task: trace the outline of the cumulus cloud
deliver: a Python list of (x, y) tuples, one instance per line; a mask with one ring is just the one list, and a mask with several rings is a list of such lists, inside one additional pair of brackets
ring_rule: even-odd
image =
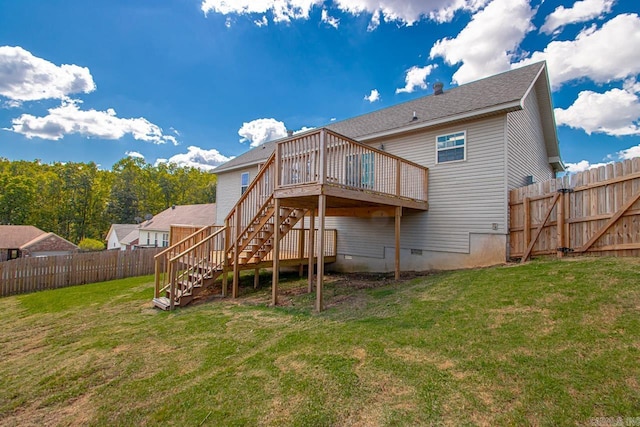
[(330, 26), (336, 29), (338, 29), (339, 25), (339, 19), (336, 18), (329, 15), (326, 9), (323, 9), (321, 15), (321, 22), (325, 23)]
[(587, 134), (602, 133), (613, 136), (634, 135), (640, 135), (640, 100), (636, 94), (623, 89), (614, 88), (603, 93), (599, 93), (587, 90), (579, 93), (578, 97), (571, 106), (566, 109), (558, 108), (554, 110), (557, 124), (584, 130)]
[(177, 139), (173, 136), (164, 134), (161, 128), (143, 118), (118, 118), (114, 109), (99, 111), (93, 109), (83, 110), (79, 109), (80, 100), (64, 100), (60, 106), (48, 110), (48, 116), (38, 117), (28, 114), (24, 114), (17, 118), (12, 120), (12, 127), (7, 130), (22, 134), (29, 138), (39, 138), (51, 140), (58, 140), (67, 135), (76, 134), (89, 137), (114, 140), (122, 138), (126, 134), (132, 135), (134, 139), (157, 144), (163, 144), (169, 142), (177, 146)]
[[(96, 87), (91, 74), (88, 68), (75, 65), (62, 64), (58, 66), (44, 59), (36, 57), (28, 51), (20, 47), (0, 46), (0, 95), (15, 101), (31, 101), (47, 99), (63, 99), (71, 94), (93, 92)], [(16, 106), (15, 102), (9, 105)]]
[(379, 10), (376, 10), (372, 15), (371, 19), (368, 25), (367, 30), (369, 32), (371, 32), (378, 28), (380, 24), (381, 20), (381, 15)]
[(453, 81), (459, 84), (466, 83), (484, 77), (508, 70), (517, 49), (527, 33), (534, 28), (531, 23), (534, 12), (527, 0), (494, 0), (487, 7), (475, 14), (465, 28), (454, 38), (445, 38), (437, 41), (430, 51), (430, 58), (442, 57), (447, 64), (452, 65), (462, 63), (460, 67), (453, 75)]
[(270, 11), (275, 22), (289, 22), (293, 19), (308, 19), (311, 11), (315, 7), (331, 7), (336, 8), (342, 12), (357, 15), (367, 13), (373, 15), (368, 27), (370, 31), (376, 28), (382, 19), (388, 22), (395, 21), (405, 25), (412, 25), (416, 22), (425, 18), (441, 22), (449, 22), (457, 11), (462, 10), (474, 12), (485, 6), (489, 0), (336, 0), (332, 2), (324, 0), (238, 0), (234, 1), (224, 0), (203, 0), (201, 6), (202, 11), (206, 14), (211, 13), (216, 13), (224, 15), (235, 14), (264, 14)]
[(145, 156), (142, 154), (138, 152), (134, 151), (128, 151), (124, 154), (129, 157), (136, 158), (145, 159)]
[(621, 159), (622, 160), (635, 158), (636, 157), (640, 157), (640, 145), (637, 145), (624, 150), (622, 150), (617, 153), (620, 160)]
[(259, 20), (255, 20), (254, 23), (256, 26), (261, 27), (268, 26), (268, 21), (267, 17), (263, 15), (261, 19)]
[(600, 167), (605, 165), (609, 163), (599, 163), (591, 164), (588, 160), (583, 160), (576, 163), (565, 163), (565, 168), (566, 172), (571, 173), (576, 173)]
[(575, 2), (571, 8), (566, 8), (562, 6), (557, 7), (554, 12), (548, 15), (540, 31), (548, 34), (557, 33), (565, 26), (569, 24), (589, 21), (601, 17), (605, 14), (610, 12), (615, 0), (582, 0)]
[(553, 88), (557, 89), (565, 82), (582, 79), (586, 77), (597, 83), (606, 83), (635, 76), (640, 72), (640, 56), (637, 48), (640, 44), (640, 19), (637, 14), (621, 14), (604, 23), (600, 29), (594, 25), (582, 31), (575, 40), (567, 41), (554, 41), (548, 44), (543, 51), (536, 51), (528, 58), (517, 63), (512, 66), (514, 68), (543, 60), (547, 61), (550, 78)]
[(156, 164), (161, 163), (171, 163), (181, 167), (191, 167), (200, 169), (206, 171), (210, 171), (214, 169), (218, 166), (232, 159), (234, 157), (227, 157), (223, 155), (216, 149), (209, 149), (209, 150), (194, 146), (187, 147), (188, 152), (177, 154), (167, 159), (157, 159)]
[(284, 123), (272, 118), (263, 118), (243, 123), (242, 127), (238, 130), (238, 134), (242, 137), (240, 141), (243, 143), (249, 141), (251, 147), (255, 147), (269, 141), (285, 137), (287, 136), (287, 130)]
[(422, 67), (414, 66), (407, 70), (405, 78), (405, 83), (406, 83), (404, 88), (397, 88), (395, 93), (412, 93), (418, 88), (423, 90), (427, 88), (427, 84), (426, 80), (428, 76), (436, 67), (436, 65), (427, 65), (429, 66)]
[(380, 100), (380, 95), (378, 90), (376, 89), (372, 89), (369, 95), (364, 96), (364, 100), (366, 100), (372, 103), (377, 101)]

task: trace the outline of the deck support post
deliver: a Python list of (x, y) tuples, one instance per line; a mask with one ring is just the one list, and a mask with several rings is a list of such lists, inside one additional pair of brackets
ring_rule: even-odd
[(317, 274), (316, 297), (316, 310), (320, 313), (323, 309), (323, 291), (324, 269), (324, 254), (325, 250), (324, 245), (325, 217), (326, 209), (326, 195), (320, 194), (318, 202), (318, 241), (317, 245), (318, 249), (317, 254)]
[(257, 289), (259, 285), (259, 275), (260, 271), (257, 267), (254, 272), (254, 289)]
[(395, 279), (396, 281), (400, 279), (400, 227), (401, 223), (402, 207), (397, 206), (395, 210)]
[(311, 209), (310, 214), (309, 234), (308, 243), (308, 258), (309, 256), (308, 265), (308, 291), (310, 294), (313, 290), (314, 263), (315, 249), (315, 209)]
[(239, 261), (239, 242), (241, 230), (241, 216), (242, 212), (241, 205), (238, 206), (235, 213), (236, 217), (234, 243), (233, 275), (232, 292), (232, 298), (237, 298), (239, 291), (239, 278), (240, 274)]
[(224, 252), (223, 256), (224, 256), (223, 268), (222, 279), (222, 296), (225, 297), (227, 296), (228, 288), (229, 255), (230, 244), (231, 240), (229, 221), (227, 220), (225, 223), (225, 235), (224, 240), (225, 238)]
[(273, 256), (272, 287), (272, 304), (274, 307), (279, 302), (277, 297), (278, 293), (280, 250), (280, 239), (281, 235), (280, 228), (280, 211), (281, 201), (277, 197), (275, 200), (274, 219), (274, 227), (272, 251)]

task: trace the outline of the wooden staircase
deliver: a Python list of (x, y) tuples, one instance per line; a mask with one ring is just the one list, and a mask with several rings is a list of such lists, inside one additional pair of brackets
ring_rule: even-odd
[(176, 306), (183, 306), (189, 304), (207, 286), (211, 284), (222, 274), (225, 260), (224, 247), (224, 228), (207, 226), (201, 229), (157, 255), (156, 256), (156, 290), (153, 302), (155, 307), (165, 310), (172, 309)]
[[(184, 306), (190, 303), (208, 286), (224, 273), (231, 270), (237, 271), (234, 266), (247, 268), (271, 258), (274, 245), (275, 227), (279, 227), (279, 234), (281, 240), (297, 225), (307, 212), (303, 209), (283, 207), (276, 213), (273, 184), (269, 178), (274, 174), (274, 156), (272, 155), (226, 218), (225, 227), (204, 227), (156, 256), (156, 291), (153, 303), (155, 307), (165, 310), (170, 310), (177, 306)], [(226, 286), (223, 285), (223, 296), (226, 296)]]

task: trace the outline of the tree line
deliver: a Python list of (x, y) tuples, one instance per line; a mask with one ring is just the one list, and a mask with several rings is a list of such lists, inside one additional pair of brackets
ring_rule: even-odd
[(75, 243), (86, 238), (104, 240), (112, 223), (134, 223), (142, 221), (147, 215), (154, 215), (173, 205), (212, 203), (216, 198), (216, 176), (209, 172), (162, 163), (155, 166), (147, 163), (141, 158), (126, 157), (114, 164), (111, 170), (102, 170), (94, 163), (56, 163), (46, 164), (39, 161), (11, 161), (0, 157), (0, 224), (33, 225), (47, 232), (53, 232)]

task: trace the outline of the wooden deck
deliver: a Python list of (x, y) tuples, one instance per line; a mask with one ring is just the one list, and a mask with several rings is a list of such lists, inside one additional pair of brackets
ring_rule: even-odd
[[(166, 280), (156, 278), (156, 294), (169, 290), (170, 307), (198, 283), (223, 275), (225, 294), (227, 272), (233, 272), (232, 297), (238, 296), (239, 272), (246, 269), (273, 268), (272, 303), (278, 304), (278, 273), (281, 265), (316, 265), (316, 305), (318, 312), (323, 309), (322, 293), (325, 263), (336, 261), (337, 231), (324, 229), (326, 216), (395, 217), (395, 277), (400, 275), (400, 222), (405, 209), (428, 211), (428, 168), (358, 142), (323, 128), (296, 135), (279, 142), (272, 154), (227, 216), (223, 228), (206, 230), (186, 237), (163, 255), (167, 259), (165, 271), (160, 265), (156, 271), (164, 271)], [(313, 289), (314, 269), (309, 268), (309, 289)], [(313, 233), (300, 227), (305, 216)], [(332, 239), (327, 240), (328, 232)]]

